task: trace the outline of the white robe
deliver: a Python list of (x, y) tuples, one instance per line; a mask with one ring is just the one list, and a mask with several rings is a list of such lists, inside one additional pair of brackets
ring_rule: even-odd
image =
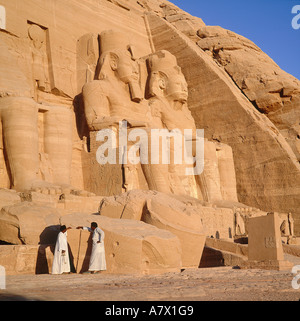
[[(104, 241), (105, 235), (104, 231), (98, 227), (93, 231), (92, 242), (93, 242), (91, 255), (89, 265), (89, 271), (97, 271), (106, 270), (106, 263), (105, 254)], [(82, 228), (91, 232), (92, 232), (92, 229), (87, 227)], [(102, 243), (97, 243), (99, 241)]]
[[(70, 272), (70, 265), (68, 248), (67, 237), (67, 232), (63, 233), (64, 232), (60, 232), (58, 235), (55, 248), (53, 261), (52, 268), (52, 274), (61, 274), (65, 272)], [(65, 251), (64, 256), (62, 252), (62, 251), (64, 250)]]

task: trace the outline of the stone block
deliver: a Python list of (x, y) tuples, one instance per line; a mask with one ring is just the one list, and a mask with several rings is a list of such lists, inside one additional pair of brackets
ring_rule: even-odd
[(280, 228), (280, 221), (278, 213), (269, 213), (265, 216), (250, 218), (248, 228), (248, 260), (246, 263), (247, 268), (254, 268), (282, 270), (291, 269), (292, 263), (284, 260), (283, 248), (282, 246)]
[(89, 196), (91, 197), (80, 196), (69, 194), (64, 194), (63, 197), (60, 202), (60, 208), (63, 209), (65, 214), (69, 214), (73, 212), (95, 213), (97, 213), (98, 212), (99, 204), (102, 200), (104, 198), (100, 196)]
[(14, 244), (25, 244), (29, 245), (48, 244), (55, 243), (56, 237), (58, 233), (59, 221), (60, 216), (58, 212), (55, 208), (36, 205), (30, 202), (23, 202), (14, 205), (3, 207), (0, 212), (0, 240), (3, 241)]
[(155, 226), (161, 229), (169, 231), (177, 236), (181, 242), (182, 252), (182, 263), (183, 267), (198, 267), (200, 262), (205, 241), (206, 236), (205, 231), (201, 222), (201, 217), (194, 212), (186, 210), (186, 212), (181, 211), (181, 209), (172, 208), (169, 204), (161, 202), (155, 199), (147, 200), (146, 210), (142, 218), (144, 222)]
[(4, 266), (6, 271), (6, 275), (38, 274), (49, 273), (52, 265), (54, 245), (1, 245), (0, 258), (0, 265)]
[(0, 209), (5, 206), (7, 206), (15, 204), (21, 201), (19, 194), (16, 191), (7, 189), (0, 189)]
[(181, 261), (181, 247), (179, 239), (173, 234), (167, 231), (163, 231), (155, 227), (139, 221), (122, 219), (114, 219), (98, 215), (71, 214), (61, 217), (61, 223), (73, 228), (68, 231), (68, 240), (77, 272), (80, 272), (87, 269), (91, 247), (90, 240), (90, 233), (85, 231), (73, 230), (77, 226), (89, 226), (92, 221), (97, 222), (99, 227), (105, 231), (105, 245), (107, 269), (106, 273), (118, 273), (127, 274), (131, 273), (146, 274), (173, 272), (179, 272), (182, 266)]
[(141, 220), (142, 215), (145, 204), (147, 199), (153, 195), (153, 191), (148, 191), (135, 190), (115, 196), (107, 197), (104, 198), (99, 207), (99, 211), (100, 215), (101, 215), (113, 218), (119, 218), (128, 219)]

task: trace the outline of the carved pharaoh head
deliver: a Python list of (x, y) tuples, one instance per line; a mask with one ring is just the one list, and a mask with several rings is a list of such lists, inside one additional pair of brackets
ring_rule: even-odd
[(135, 58), (133, 52), (133, 47), (130, 43), (126, 35), (121, 32), (113, 30), (103, 31), (100, 35), (100, 46), (101, 54), (100, 58), (101, 70), (108, 68), (114, 71), (117, 75), (123, 82), (127, 83), (138, 80), (139, 73), (138, 72), (138, 66)]
[(28, 30), (28, 34), (34, 45), (37, 49), (41, 49), (45, 40), (45, 31), (39, 26), (35, 24), (32, 24), (29, 28)]
[(121, 32), (112, 30), (102, 31), (100, 35), (100, 48), (101, 52), (100, 61), (100, 68), (99, 79), (103, 79), (108, 78), (108, 76), (112, 71), (116, 77), (129, 86), (131, 98), (132, 101), (139, 102), (144, 98), (139, 83), (139, 67), (134, 54), (134, 47), (130, 43), (126, 35)]
[(148, 65), (150, 72), (149, 90), (151, 96), (163, 96), (170, 100), (177, 101), (184, 103), (187, 101), (188, 95), (187, 84), (184, 76), (181, 71), (181, 68), (177, 64), (176, 57), (169, 52), (164, 50), (155, 53), (151, 55), (148, 59)]

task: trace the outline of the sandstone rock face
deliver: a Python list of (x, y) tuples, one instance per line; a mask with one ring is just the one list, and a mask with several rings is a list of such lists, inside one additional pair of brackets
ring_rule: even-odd
[[(295, 217), (295, 228), (298, 234), (299, 225), (298, 206), (292, 205), (298, 202), (298, 187), (299, 164), (295, 154), (282, 133), (277, 128), (264, 114), (260, 113), (238, 88), (224, 69), (217, 65), (213, 59), (197, 46), (194, 40), (186, 37), (170, 24), (154, 15), (149, 13), (147, 16), (152, 34), (152, 38), (155, 48), (168, 50), (176, 56), (188, 83), (190, 89), (189, 96), (189, 106), (198, 128), (205, 128), (205, 137), (211, 140), (221, 141), (232, 147), (236, 174), (238, 198), (239, 202), (265, 210), (290, 211), (292, 206)], [(276, 196), (272, 191), (276, 189)]]
[[(112, 219), (104, 216), (94, 215), (71, 214), (61, 217), (61, 223), (71, 227), (82, 226), (90, 226), (91, 222), (95, 221), (105, 232), (105, 245), (107, 268), (108, 273), (140, 273), (145, 274), (171, 272), (179, 272), (182, 266), (181, 259), (181, 245), (178, 238), (168, 231), (163, 231), (145, 223), (132, 220), (126, 220)], [(86, 261), (85, 255), (88, 252), (90, 233), (73, 229), (68, 231), (68, 241), (74, 257), (75, 266), (79, 272), (85, 267)], [(81, 234), (81, 245), (79, 245), (80, 236)]]
[(290, 145), (299, 161), (299, 126), (297, 119), (299, 119), (300, 93), (300, 84), (299, 80), (282, 70), (276, 63), (251, 41), (235, 33), (217, 26), (206, 26), (199, 29), (197, 33), (200, 38), (196, 43), (200, 48), (212, 56), (214, 60), (220, 64), (240, 89), (259, 112), (266, 114)]

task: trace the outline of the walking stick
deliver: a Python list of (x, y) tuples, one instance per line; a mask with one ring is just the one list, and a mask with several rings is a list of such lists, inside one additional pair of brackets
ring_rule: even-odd
[(82, 230), (80, 230), (79, 243), (78, 252), (77, 256), (76, 269), (77, 274), (79, 272), (77, 272), (79, 261), (80, 248), (81, 244), (81, 236)]

